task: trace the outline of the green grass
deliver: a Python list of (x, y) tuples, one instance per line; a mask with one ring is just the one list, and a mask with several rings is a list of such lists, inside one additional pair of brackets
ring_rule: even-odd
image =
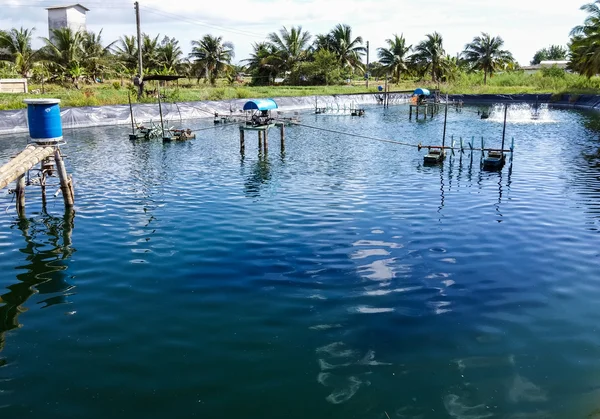
[[(588, 78), (573, 74), (556, 77), (545, 76), (540, 72), (530, 75), (519, 72), (496, 74), (488, 80), (487, 86), (483, 84), (483, 76), (479, 74), (460, 74), (456, 80), (450, 83), (443, 83), (439, 86), (443, 94), (517, 94), (521, 93), (582, 94), (600, 94), (600, 77)], [(369, 90), (365, 86), (364, 81), (356, 81), (351, 85), (321, 86), (270, 86), (226, 85), (221, 81), (214, 87), (191, 80), (180, 80), (179, 85), (172, 84), (161, 89), (169, 101), (197, 101), (292, 96), (303, 96), (377, 92), (377, 85), (383, 85), (383, 81), (371, 80)], [(121, 87), (119, 81), (108, 81), (100, 84), (84, 85), (79, 89), (52, 84), (45, 86), (46, 94), (0, 94), (0, 110), (6, 110), (24, 108), (23, 99), (35, 97), (49, 97), (61, 99), (61, 107), (71, 107), (128, 104), (128, 83)], [(418, 87), (438, 88), (436, 84), (427, 81), (411, 80), (403, 80), (398, 84), (391, 84), (391, 90), (412, 90)], [(156, 99), (152, 97), (143, 98), (142, 102), (155, 103)], [(40, 85), (30, 84), (30, 91), (41, 89)], [(146, 89), (154, 89), (152, 82)], [(134, 94), (133, 101), (137, 102)]]

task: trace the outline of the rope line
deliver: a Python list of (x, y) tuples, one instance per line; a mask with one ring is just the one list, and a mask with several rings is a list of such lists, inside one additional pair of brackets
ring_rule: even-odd
[[(346, 132), (334, 130), (296, 122), (291, 123), (295, 125), (332, 133), (345, 135), (376, 141), (400, 145), (417, 148), (419, 149), (440, 148), (439, 146), (415, 144), (394, 140), (385, 139)], [(444, 149), (462, 151), (477, 151), (500, 150), (498, 149), (484, 148), (470, 147), (474, 145), (467, 142), (465, 147), (444, 146)], [(455, 141), (453, 135), (449, 140)], [(508, 149), (502, 151), (513, 151)]]
[(412, 144), (395, 140), (384, 139), (357, 134), (324, 128), (296, 122), (294, 122), (293, 125), (296, 125), (323, 131), (332, 133), (339, 134), (361, 138), (376, 141), (401, 145), (418, 148), (420, 146), (417, 144)]

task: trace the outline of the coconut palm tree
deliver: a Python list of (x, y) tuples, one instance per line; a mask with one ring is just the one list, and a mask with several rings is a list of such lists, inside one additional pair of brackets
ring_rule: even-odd
[(170, 38), (166, 35), (161, 42), (158, 51), (158, 65), (164, 69), (170, 74), (173, 74), (178, 72), (182, 59), (183, 54), (179, 45), (179, 41), (174, 38)]
[(259, 85), (263, 85), (273, 83), (275, 78), (282, 68), (283, 62), (275, 46), (272, 44), (265, 42), (253, 44), (253, 51), (250, 55), (249, 59), (241, 60), (246, 63), (247, 63), (248, 69), (252, 74), (252, 84)]
[(26, 78), (29, 76), (34, 63), (37, 59), (37, 51), (33, 51), (31, 45), (32, 35), (36, 28), (28, 29), (21, 28), (19, 29), (13, 28), (9, 31), (0, 31), (0, 50), (4, 49), (7, 55), (6, 59), (2, 60), (14, 63), (15, 69), (22, 77)]
[(199, 81), (201, 75), (201, 71), (203, 71), (206, 79), (208, 79), (212, 85), (215, 85), (219, 73), (228, 68), (234, 55), (234, 45), (230, 42), (223, 42), (222, 37), (214, 37), (210, 35), (206, 35), (199, 40), (195, 40), (191, 42), (192, 46), (192, 52), (188, 55), (194, 60), (197, 70), (196, 74)]
[[(52, 30), (53, 39), (42, 38), (46, 45), (43, 49), (43, 56), (45, 60), (49, 62), (53, 73), (66, 78), (71, 78), (74, 84), (79, 79), (73, 80), (70, 69), (80, 67), (80, 63), (84, 55), (83, 44), (85, 33), (80, 31), (73, 31), (71, 28), (67, 27)], [(79, 77), (83, 74), (79, 71), (76, 71)]]
[(328, 34), (320, 34), (316, 35), (312, 45), (309, 50), (313, 53), (323, 49), (327, 50), (331, 50), (333, 42), (333, 41), (329, 32)]
[(125, 35), (117, 40), (117, 45), (113, 47), (113, 51), (115, 54), (117, 59), (130, 73), (134, 73), (138, 67), (138, 57), (137, 40), (135, 36), (129, 36)]
[(569, 47), (571, 58), (569, 65), (571, 69), (590, 78), (600, 72), (600, 0), (597, 0), (592, 3), (586, 4), (580, 8), (589, 14), (583, 24), (572, 29), (571, 34), (572, 38)]
[(293, 27), (289, 30), (284, 26), (278, 33), (274, 32), (268, 35), (268, 40), (275, 48), (284, 64), (284, 70), (292, 71), (296, 65), (298, 63), (306, 59), (307, 55), (307, 48), (308, 48), (311, 36), (309, 32), (303, 31), (301, 26)]
[(366, 52), (366, 48), (362, 46), (363, 42), (363, 38), (359, 36), (355, 38), (352, 37), (352, 30), (350, 26), (345, 24), (337, 24), (329, 34), (330, 44), (329, 50), (334, 53), (342, 67), (354, 70), (356, 68), (363, 68), (361, 58)]
[(407, 47), (405, 38), (401, 35), (394, 35), (394, 38), (385, 40), (389, 48), (378, 48), (377, 53), (379, 58), (379, 62), (384, 66), (386, 72), (391, 74), (396, 83), (398, 83), (402, 72), (407, 71), (409, 60), (407, 55), (413, 47), (408, 45)]
[(84, 70), (91, 78), (95, 83), (101, 74), (105, 72), (110, 62), (110, 50), (116, 41), (106, 46), (102, 46), (102, 30), (97, 34), (91, 31), (85, 33), (82, 42), (83, 55), (81, 60), (83, 64)]
[(476, 36), (471, 43), (467, 44), (462, 54), (466, 62), (470, 64), (472, 70), (479, 70), (484, 72), (484, 85), (487, 84), (487, 78), (488, 74), (491, 76), (506, 63), (514, 61), (512, 54), (508, 51), (502, 49), (504, 42), (500, 36), (493, 37), (486, 33), (482, 33), (481, 36)]
[(142, 58), (144, 73), (155, 73), (159, 71), (160, 67), (158, 63), (159, 59), (159, 34), (154, 38), (152, 38), (148, 35), (144, 33), (142, 36)]
[(426, 39), (419, 43), (415, 48), (415, 53), (412, 57), (416, 63), (424, 68), (425, 72), (429, 70), (431, 71), (432, 81), (436, 82), (440, 74), (440, 63), (445, 54), (445, 51), (443, 47), (443, 36), (437, 32), (426, 35)]

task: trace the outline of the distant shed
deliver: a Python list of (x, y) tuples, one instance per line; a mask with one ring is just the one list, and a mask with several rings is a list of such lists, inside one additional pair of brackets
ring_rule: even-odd
[(17, 79), (0, 79), (0, 93), (28, 93), (28, 86), (27, 79), (23, 78), (19, 78)]

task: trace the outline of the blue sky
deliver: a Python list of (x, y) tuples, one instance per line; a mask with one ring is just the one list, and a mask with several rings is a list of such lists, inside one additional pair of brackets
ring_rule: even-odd
[[(397, 33), (403, 33), (409, 44), (415, 45), (428, 33), (438, 30), (443, 36), (447, 53), (454, 55), (462, 50), (467, 42), (483, 31), (500, 36), (505, 40), (505, 47), (512, 52), (521, 65), (528, 64), (536, 50), (551, 44), (567, 44), (571, 27), (583, 23), (585, 15), (579, 8), (586, 0), (505, 0), (492, 2), (485, 0), (242, 0), (215, 1), (181, 0), (169, 2), (154, 0), (139, 0), (142, 7), (142, 28), (145, 33), (167, 35), (178, 38), (184, 51), (188, 53), (190, 41), (208, 33), (221, 36), (235, 45), (236, 62), (248, 57), (252, 43), (262, 41), (270, 33), (284, 26), (301, 25), (312, 34), (325, 33), (337, 23), (346, 23), (352, 26), (355, 36), (359, 35), (371, 43), (371, 61), (376, 60), (376, 48), (384, 45), (386, 39)], [(121, 0), (82, 0), (81, 4), (91, 9), (87, 16), (88, 29), (95, 31), (103, 30), (105, 41), (112, 41), (122, 35), (135, 33), (135, 19), (132, 2)], [(71, 4), (46, 0), (1, 0), (0, 28), (9, 28), (14, 26), (37, 27), (36, 36), (47, 36), (47, 14), (44, 8), (55, 4)], [(36, 46), (40, 46), (42, 41), (36, 41)]]

